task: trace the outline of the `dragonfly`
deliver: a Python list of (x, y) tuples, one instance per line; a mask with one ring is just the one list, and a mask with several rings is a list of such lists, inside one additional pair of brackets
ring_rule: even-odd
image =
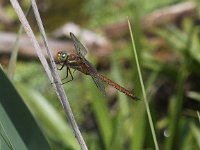
[[(97, 87), (103, 95), (106, 95), (104, 84), (104, 82), (130, 97), (131, 99), (136, 100), (140, 100), (136, 96), (125, 88), (116, 83), (105, 76), (97, 72), (96, 68), (87, 60), (86, 61), (85, 55), (87, 54), (87, 50), (86, 49), (83, 45), (78, 39), (72, 32), (70, 32), (70, 36), (73, 42), (76, 52), (77, 53), (72, 52), (60, 51), (57, 53), (56, 63), (62, 66), (57, 70), (62, 70), (65, 66), (66, 68), (66, 77), (63, 79), (61, 80), (65, 80), (70, 74), (71, 78), (71, 79), (66, 82), (62, 83), (63, 84), (67, 83), (73, 80), (74, 79), (73, 74), (76, 70), (77, 70), (83, 73), (83, 74), (91, 76), (93, 80)], [(74, 69), (74, 72), (72, 73), (71, 69)]]

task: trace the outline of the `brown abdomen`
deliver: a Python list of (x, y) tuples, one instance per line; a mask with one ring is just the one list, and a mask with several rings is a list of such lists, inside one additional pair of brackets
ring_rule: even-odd
[(129, 91), (123, 87), (116, 83), (104, 76), (100, 74), (97, 74), (99, 78), (108, 84), (121, 92), (122, 92), (133, 99), (134, 100), (138, 100), (138, 98), (133, 94)]

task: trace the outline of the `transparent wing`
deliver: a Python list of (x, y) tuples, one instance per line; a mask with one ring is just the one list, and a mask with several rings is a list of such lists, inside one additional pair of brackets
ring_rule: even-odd
[(96, 70), (94, 66), (93, 68), (93, 65), (84, 58), (84, 62), (87, 66), (89, 72), (91, 76), (97, 87), (104, 96), (106, 95), (105, 89), (103, 81), (99, 78), (97, 74), (97, 70)]
[(78, 54), (82, 57), (83, 57), (87, 54), (87, 50), (86, 49), (76, 37), (72, 32), (70, 32), (70, 36), (73, 41), (75, 48)]
[(103, 82), (99, 78), (97, 74), (97, 71), (93, 65), (86, 60), (84, 56), (87, 54), (87, 50), (86, 49), (76, 37), (73, 33), (70, 32), (70, 36), (73, 41), (75, 48), (80, 57), (82, 57), (82, 59), (87, 66), (88, 71), (90, 74), (98, 89), (100, 90), (103, 95), (107, 95), (105, 93), (105, 88)]
[(100, 80), (99, 79), (96, 75), (94, 76), (95, 75), (91, 75), (91, 76), (97, 87), (104, 96), (106, 95), (105, 88), (103, 82)]

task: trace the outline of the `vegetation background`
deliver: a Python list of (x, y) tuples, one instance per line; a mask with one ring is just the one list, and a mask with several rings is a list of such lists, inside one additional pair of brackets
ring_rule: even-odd
[[(76, 71), (72, 82), (64, 85), (72, 109), (79, 127), (89, 149), (102, 150), (127, 150), (156, 149), (147, 115), (135, 61), (130, 33), (128, 27), (127, 16), (130, 20), (141, 70), (152, 119), (159, 148), (169, 150), (173, 149), (190, 150), (200, 149), (200, 70), (200, 12), (200, 1), (162, 0), (157, 1), (137, 0), (129, 0), (125, 1), (115, 0), (87, 1), (75, 0), (62, 1), (44, 0), (37, 3), (48, 36), (57, 41), (69, 41), (68, 37), (55, 37), (53, 33), (63, 25), (70, 22), (79, 25), (82, 32), (86, 29), (107, 39), (107, 43), (110, 47), (103, 44), (104, 49), (97, 51), (88, 46), (89, 53), (87, 59), (95, 65), (98, 71), (121, 85), (134, 92), (142, 101), (134, 101), (110, 87), (106, 86), (107, 97), (102, 96), (89, 76), (84, 75)], [(14, 68), (9, 70), (9, 65), (13, 60), (11, 53), (15, 48), (6, 43), (6, 37), (3, 33), (18, 33), (20, 22), (11, 5), (8, 1), (0, 0), (1, 14), (6, 16), (7, 22), (0, 17), (0, 45), (0, 61), (2, 68), (0, 72), (0, 149), (53, 149), (57, 150), (72, 149), (80, 149), (69, 123), (67, 123), (64, 112), (55, 92), (44, 71), (36, 55), (25, 55), (19, 45), (18, 58)], [(174, 9), (167, 9), (186, 2), (186, 10), (193, 4), (191, 12), (176, 14), (170, 13)], [(32, 10), (28, 18), (36, 34), (40, 37)], [(28, 0), (23, 0), (19, 2), (26, 13), (30, 4)], [(155, 14), (161, 14), (168, 11), (172, 20), (164, 16), (154, 21)], [(29, 52), (32, 45), (28, 45), (24, 51)], [(65, 70), (60, 73), (61, 77), (65, 76)], [(2, 71), (7, 72), (7, 78)]]

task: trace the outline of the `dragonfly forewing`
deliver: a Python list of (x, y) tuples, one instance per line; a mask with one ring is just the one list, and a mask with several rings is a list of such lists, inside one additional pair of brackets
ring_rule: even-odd
[(87, 54), (87, 50), (86, 49), (76, 37), (74, 34), (70, 32), (70, 36), (73, 41), (75, 48), (78, 54), (82, 57), (83, 57)]
[(103, 83), (100, 79), (97, 74), (97, 71), (93, 65), (86, 60), (84, 56), (87, 54), (87, 50), (86, 49), (76, 37), (73, 33), (70, 32), (71, 39), (72, 39), (76, 50), (79, 55), (80, 57), (81, 55), (82, 60), (85, 64), (87, 66), (88, 72), (91, 76), (96, 85), (103, 95), (107, 95), (105, 93), (105, 88)]

